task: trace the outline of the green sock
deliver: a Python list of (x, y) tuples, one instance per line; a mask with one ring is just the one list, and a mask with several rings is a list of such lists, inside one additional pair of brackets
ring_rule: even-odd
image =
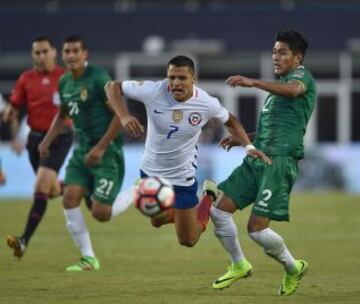
[(291, 269), (292, 270), (288, 272), (288, 274), (293, 275), (298, 273), (299, 271), (299, 266), (300, 266), (298, 262), (296, 260), (295, 266)]
[(244, 258), (238, 262), (232, 264), (236, 267), (234, 268), (242, 268), (248, 263), (246, 259)]

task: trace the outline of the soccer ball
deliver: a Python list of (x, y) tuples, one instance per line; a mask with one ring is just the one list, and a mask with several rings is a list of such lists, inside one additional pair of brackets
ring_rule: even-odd
[(172, 186), (168, 180), (164, 178), (156, 177), (146, 177), (141, 180), (135, 192), (135, 205), (145, 216), (152, 217), (172, 207), (174, 202), (175, 194)]

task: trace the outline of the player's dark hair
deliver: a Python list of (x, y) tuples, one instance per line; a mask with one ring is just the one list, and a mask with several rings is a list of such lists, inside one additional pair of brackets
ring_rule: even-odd
[(308, 45), (307, 41), (303, 33), (297, 30), (282, 30), (278, 32), (277, 32), (275, 37), (275, 41), (277, 41), (285, 43), (289, 46), (290, 50), (295, 54), (301, 53), (304, 59)]
[(70, 35), (65, 38), (63, 43), (67, 43), (80, 42), (81, 46), (81, 47), (83, 50), (87, 49), (86, 44), (84, 39), (81, 35), (75, 34), (71, 34), (73, 35)]
[(195, 70), (195, 68), (193, 60), (186, 56), (181, 55), (174, 57), (168, 62), (167, 67), (169, 68), (170, 65), (173, 65), (177, 67), (188, 67), (193, 73)]
[(44, 35), (39, 35), (35, 36), (32, 40), (32, 44), (36, 42), (44, 42), (44, 41), (48, 42), (51, 47), (54, 48), (55, 48), (55, 46), (52, 40), (48, 36)]

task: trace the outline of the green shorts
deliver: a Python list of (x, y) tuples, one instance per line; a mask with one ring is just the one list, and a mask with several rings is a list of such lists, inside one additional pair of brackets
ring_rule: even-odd
[(298, 173), (298, 160), (290, 156), (272, 156), (272, 165), (266, 164), (259, 159), (247, 156), (244, 160), (243, 164), (235, 169), (227, 179), (219, 184), (218, 188), (224, 192), (228, 197), (232, 199), (239, 209), (243, 209), (252, 203), (254, 203), (252, 211), (253, 214), (265, 217), (273, 220), (282, 221), (289, 221), (289, 202), (290, 194)]
[(66, 168), (65, 185), (79, 185), (87, 189), (94, 199), (101, 203), (112, 205), (121, 187), (124, 176), (124, 159), (122, 150), (118, 151), (114, 149), (110, 149), (105, 152), (101, 161), (97, 166), (91, 167), (87, 167), (85, 164), (85, 156), (89, 149), (85, 151), (77, 148), (74, 152)]

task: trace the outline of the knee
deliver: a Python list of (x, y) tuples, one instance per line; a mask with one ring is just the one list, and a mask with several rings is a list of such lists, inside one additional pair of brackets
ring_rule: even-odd
[(111, 212), (103, 211), (104, 212), (100, 212), (97, 210), (92, 210), (92, 217), (96, 219), (97, 221), (102, 222), (106, 222), (110, 220), (111, 218)]
[(47, 181), (43, 180), (37, 180), (37, 181), (34, 188), (34, 192), (37, 193), (43, 193), (49, 195), (50, 198), (50, 192), (51, 186)]
[(247, 227), (247, 230), (249, 234), (255, 232), (261, 231), (266, 229), (269, 228), (270, 220), (270, 219), (262, 217), (259, 217), (252, 215), (249, 220)]
[(158, 219), (151, 218), (151, 222), (152, 226), (156, 228), (160, 228), (162, 226), (162, 222)]
[(165, 213), (158, 215), (160, 216), (151, 217), (151, 222), (152, 226), (156, 228), (160, 228), (161, 226), (169, 223), (170, 222), (168, 216), (166, 212)]
[(91, 213), (93, 218), (100, 222), (106, 222), (110, 220), (111, 218), (112, 212), (112, 208), (111, 206), (100, 202), (95, 199), (92, 199), (91, 209)]
[(49, 191), (49, 198), (56, 198), (62, 195), (62, 186), (59, 184), (58, 188), (53, 186)]
[(249, 222), (247, 226), (247, 230), (248, 234), (249, 235), (254, 232), (261, 231), (262, 229), (261, 230), (258, 224), (253, 222)]
[(72, 193), (67, 193), (63, 198), (63, 205), (65, 209), (72, 209), (77, 207), (81, 204), (80, 203), (75, 195), (70, 194)]
[(197, 243), (199, 239), (200, 235), (193, 233), (194, 234), (190, 233), (188, 234), (178, 235), (178, 241), (181, 246), (190, 247), (194, 247)]
[(264, 227), (258, 222), (253, 220), (249, 220), (248, 224), (247, 225), (247, 231), (249, 235), (252, 233), (260, 231), (264, 229)]
[(179, 239), (179, 244), (183, 246), (188, 247), (190, 248), (195, 246), (197, 242), (197, 240), (185, 239)]

